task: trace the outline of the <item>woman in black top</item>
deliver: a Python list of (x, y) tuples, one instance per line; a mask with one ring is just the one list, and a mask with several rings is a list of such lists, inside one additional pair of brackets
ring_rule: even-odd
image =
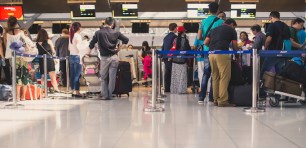
[(144, 57), (147, 55), (147, 51), (151, 50), (151, 46), (150, 48), (149, 45), (147, 41), (143, 41), (142, 46), (140, 57), (140, 58), (143, 62)]
[[(41, 29), (38, 33), (37, 38), (37, 48), (39, 52), (39, 55), (43, 55), (45, 54), (49, 56), (52, 56), (55, 52), (54, 46), (51, 40), (49, 39), (48, 34), (45, 29)], [(54, 59), (50, 58), (47, 58), (47, 71), (51, 79), (51, 82), (53, 86), (55, 92), (60, 92), (58, 88), (58, 84), (56, 80), (55, 66)], [(40, 57), (39, 62), (40, 72), (42, 76), (42, 84), (44, 81), (43, 82), (44, 77), (44, 65), (42, 57), (41, 59)]]

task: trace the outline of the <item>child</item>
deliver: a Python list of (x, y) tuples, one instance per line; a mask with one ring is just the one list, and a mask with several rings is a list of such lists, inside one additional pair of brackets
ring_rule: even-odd
[(152, 57), (152, 52), (149, 50), (145, 52), (148, 54), (144, 57), (143, 63), (145, 64), (143, 64), (144, 74), (145, 72), (144, 76), (144, 80), (147, 80), (147, 78), (150, 77), (148, 76), (152, 74), (152, 59), (151, 55)]

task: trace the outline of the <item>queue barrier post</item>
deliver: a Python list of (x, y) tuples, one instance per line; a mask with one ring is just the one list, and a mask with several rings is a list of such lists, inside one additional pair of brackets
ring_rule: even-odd
[(252, 107), (250, 108), (246, 108), (245, 107), (244, 112), (251, 113), (260, 113), (265, 112), (265, 109), (263, 108), (259, 108), (257, 107), (257, 103), (259, 84), (258, 77), (259, 79), (259, 72), (258, 74), (259, 66), (259, 56), (257, 50), (258, 49), (253, 49), (253, 72), (252, 89)]
[(158, 63), (158, 59), (156, 50), (153, 50), (152, 55), (152, 60), (153, 58), (152, 65), (152, 91), (151, 102), (151, 106), (148, 105), (148, 106), (144, 108), (144, 111), (147, 112), (160, 112), (164, 111), (164, 108), (160, 107), (157, 106), (157, 84), (158, 80), (157, 77)]
[(162, 91), (162, 71), (163, 73), (162, 68), (162, 62), (160, 57), (159, 59), (157, 55), (158, 63), (158, 71), (157, 69), (158, 73), (158, 83), (157, 81), (158, 87), (158, 98), (159, 100), (163, 100), (167, 98), (167, 97)]
[(23, 107), (23, 105), (21, 104), (17, 104), (17, 88), (16, 73), (16, 51), (12, 51), (12, 92), (13, 104), (4, 105), (9, 108), (14, 108)]
[(47, 77), (47, 56), (45, 53), (43, 56), (44, 71), (44, 86), (45, 98), (48, 98), (48, 91), (47, 82), (48, 78)]

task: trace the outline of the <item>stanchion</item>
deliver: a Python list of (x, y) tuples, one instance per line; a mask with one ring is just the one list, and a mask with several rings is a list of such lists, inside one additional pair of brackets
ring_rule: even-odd
[(47, 82), (48, 78), (47, 77), (47, 56), (45, 53), (43, 56), (44, 71), (44, 86), (45, 98), (48, 98), (48, 91)]
[(258, 76), (259, 64), (260, 64), (258, 59), (259, 58), (258, 56), (257, 49), (253, 49), (253, 75), (252, 98), (252, 107), (250, 108), (245, 108), (244, 111), (250, 113), (256, 113), (265, 112), (265, 109), (263, 108), (258, 108), (257, 105), (258, 89), (258, 85), (259, 81), (258, 80), (259, 74)]
[(152, 57), (153, 61), (152, 68), (152, 95), (151, 106), (148, 106), (144, 108), (144, 111), (147, 112), (160, 112), (164, 111), (164, 108), (160, 107), (157, 107), (157, 90), (158, 92), (157, 87), (157, 68), (158, 64), (157, 62), (158, 56), (157, 58), (156, 52), (157, 51), (153, 50)]
[(67, 82), (66, 87), (66, 92), (69, 93), (70, 79), (69, 75), (70, 77), (69, 72), (69, 56), (67, 56), (66, 59), (66, 84)]
[(12, 90), (13, 104), (9, 104), (5, 106), (11, 108), (23, 107), (22, 106), (24, 105), (20, 104), (17, 104), (17, 88), (16, 83), (17, 85), (16, 78), (16, 51), (13, 51), (12, 54)]
[(157, 82), (158, 86), (158, 99), (161, 100), (165, 100), (167, 96), (166, 95), (162, 93), (162, 89), (161, 85), (162, 81), (162, 64), (161, 59), (160, 57), (159, 59), (157, 55), (158, 62), (158, 69), (157, 67), (158, 71), (157, 69), (158, 73), (158, 84)]

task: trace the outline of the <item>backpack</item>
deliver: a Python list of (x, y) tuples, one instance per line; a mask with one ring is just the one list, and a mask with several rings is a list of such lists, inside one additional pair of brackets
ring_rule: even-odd
[[(183, 51), (190, 50), (191, 48), (189, 44), (188, 38), (187, 40), (186, 37), (180, 37), (181, 41), (180, 39), (180, 47), (177, 49), (175, 50)], [(173, 62), (177, 64), (184, 64), (188, 61), (187, 60), (186, 58), (181, 58), (178, 56), (183, 56), (182, 54), (178, 54), (176, 58), (173, 58)], [(174, 41), (174, 43), (177, 45), (174, 47), (179, 47), (177, 46), (178, 44), (177, 39), (178, 39), (177, 37)]]

